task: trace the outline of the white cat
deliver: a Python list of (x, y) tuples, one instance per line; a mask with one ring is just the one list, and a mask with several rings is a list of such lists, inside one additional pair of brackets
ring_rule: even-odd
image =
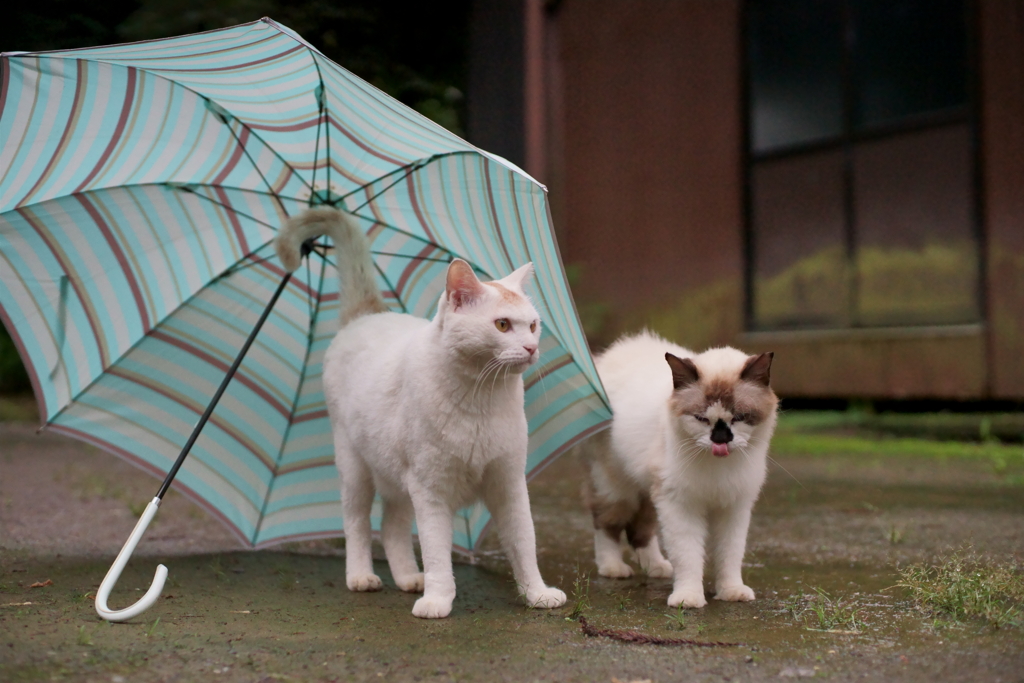
[[(343, 212), (318, 207), (289, 220), (276, 243), (283, 265), (290, 271), (298, 267), (302, 242), (325, 233), (334, 240), (342, 297), (341, 329), (325, 354), (323, 384), (334, 434), (346, 535), (346, 579), (350, 591), (376, 591), (383, 584), (372, 568), (370, 512), (376, 490), (384, 501), (381, 537), (393, 578), (400, 590), (425, 593), (412, 607), (415, 617), (438, 618), (449, 616), (456, 591), (451, 559), (454, 512), (481, 498), (493, 516), (520, 590), (531, 607), (554, 608), (565, 603), (565, 593), (545, 585), (537, 567), (534, 529), (526, 484), (527, 431), (522, 373), (539, 359), (540, 321), (524, 290), (524, 282), (533, 274), (529, 263), (499, 281), (480, 282), (467, 262), (456, 259), (448, 267), (445, 290), (432, 321), (388, 311), (375, 284), (367, 238)], [(411, 523), (416, 517), (425, 573), (420, 573), (413, 550)]]
[[(698, 355), (648, 332), (621, 339), (594, 360), (614, 412), (611, 430), (590, 440), (583, 450), (589, 473), (584, 495), (595, 519), (595, 557), (601, 576), (628, 577), (633, 570), (623, 562), (619, 539), (624, 530), (642, 567), (651, 577), (675, 576), (668, 606), (699, 607), (706, 605), (703, 582), (706, 540), (715, 572), (716, 600), (753, 601), (755, 592), (743, 583), (741, 569), (751, 511), (765, 478), (767, 452), (776, 421), (778, 400), (769, 385), (772, 353), (749, 356), (733, 348), (714, 348)], [(662, 556), (655, 531), (658, 523), (669, 561)]]

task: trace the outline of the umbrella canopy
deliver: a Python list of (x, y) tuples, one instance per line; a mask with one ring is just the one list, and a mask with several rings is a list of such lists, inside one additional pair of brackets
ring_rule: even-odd
[[(541, 361), (524, 376), (530, 436), (529, 471), (533, 473), (576, 441), (606, 425), (611, 416), (572, 303), (552, 233), (545, 188), (519, 168), (462, 140), (336, 65), (287, 27), (267, 19), (225, 29), (162, 40), (68, 51), (2, 54), (0, 62), (0, 315), (28, 369), (46, 428), (92, 443), (162, 477), (167, 472), (242, 344), (284, 276), (271, 244), (284, 219), (311, 205), (331, 204), (363, 220), (375, 259), (379, 286), (392, 310), (430, 317), (442, 290), (448, 261), (464, 258), (485, 278), (500, 278), (529, 260), (537, 266), (533, 300), (544, 322)], [(338, 327), (338, 287), (331, 250), (312, 254), (288, 283), (173, 485), (208, 509), (253, 547), (343, 533), (338, 478), (321, 383), (321, 358)], [(470, 552), (488, 521), (481, 506), (459, 512), (454, 543)]]

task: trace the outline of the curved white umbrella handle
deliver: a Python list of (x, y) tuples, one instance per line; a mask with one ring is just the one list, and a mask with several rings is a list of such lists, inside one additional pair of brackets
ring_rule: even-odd
[(104, 619), (110, 621), (125, 621), (145, 611), (157, 601), (165, 583), (168, 572), (167, 568), (162, 564), (158, 566), (152, 585), (142, 598), (130, 607), (120, 610), (112, 610), (107, 607), (107, 600), (135, 548), (155, 515), (161, 502), (161, 497), (155, 497), (149, 504), (103, 580), (97, 592), (95, 603), (97, 613)]

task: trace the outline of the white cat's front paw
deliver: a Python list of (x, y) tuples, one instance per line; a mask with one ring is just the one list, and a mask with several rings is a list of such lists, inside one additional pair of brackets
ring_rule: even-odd
[(416, 573), (404, 576), (395, 576), (395, 582), (397, 587), (403, 591), (416, 593), (423, 592), (424, 588), (424, 573)]
[(718, 589), (715, 596), (715, 600), (730, 601), (751, 601), (755, 600), (755, 594), (753, 590), (745, 585), (741, 584), (739, 585), (731, 586)]
[(703, 608), (707, 603), (703, 590), (700, 588), (686, 588), (673, 591), (668, 600), (668, 606), (673, 608), (681, 606), (684, 608)]
[(346, 577), (348, 590), (358, 592), (367, 592), (378, 591), (383, 588), (383, 583), (379, 577), (372, 573), (370, 574), (361, 574), (351, 575)]
[(671, 564), (668, 560), (661, 560), (660, 562), (656, 562), (646, 568), (646, 574), (652, 578), (671, 578), (673, 575), (673, 568)]
[(634, 573), (631, 566), (620, 560), (617, 562), (605, 562), (598, 565), (598, 571), (599, 575), (604, 577), (622, 579), (631, 577)]
[(423, 596), (416, 601), (412, 610), (412, 614), (417, 617), (427, 619), (445, 618), (450, 614), (452, 607), (452, 600), (428, 596)]
[(566, 600), (566, 596), (564, 592), (558, 589), (546, 587), (540, 590), (528, 591), (526, 595), (526, 600), (529, 607), (533, 608), (550, 609), (559, 607), (565, 604)]

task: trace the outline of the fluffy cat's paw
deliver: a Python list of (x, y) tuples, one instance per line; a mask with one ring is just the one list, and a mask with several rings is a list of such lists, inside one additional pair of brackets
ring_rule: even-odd
[(671, 578), (673, 575), (673, 569), (671, 564), (667, 559), (653, 564), (646, 569), (647, 576), (653, 578)]
[(357, 592), (367, 592), (378, 591), (383, 588), (383, 583), (379, 577), (372, 573), (370, 574), (352, 575), (347, 577), (346, 581), (349, 590)]
[(412, 612), (413, 616), (426, 619), (445, 618), (450, 614), (452, 607), (452, 600), (441, 599), (434, 597), (425, 596), (418, 599), (415, 603)]
[(621, 561), (616, 563), (612, 562), (604, 563), (598, 566), (598, 571), (599, 575), (608, 578), (626, 579), (632, 576), (634, 572), (631, 566)]
[(565, 604), (566, 600), (566, 596), (564, 592), (555, 588), (543, 588), (545, 589), (534, 591), (527, 591), (526, 600), (529, 607), (533, 608), (550, 609), (559, 607)]
[(394, 578), (396, 585), (401, 591), (417, 593), (423, 592), (424, 588), (424, 573), (418, 573)]
[(735, 586), (726, 587), (718, 590), (715, 596), (715, 600), (730, 601), (751, 601), (755, 600), (755, 594), (752, 589), (745, 585), (740, 584)]
[(696, 589), (687, 589), (675, 590), (668, 598), (668, 607), (698, 608), (702, 608), (708, 603), (701, 588)]

